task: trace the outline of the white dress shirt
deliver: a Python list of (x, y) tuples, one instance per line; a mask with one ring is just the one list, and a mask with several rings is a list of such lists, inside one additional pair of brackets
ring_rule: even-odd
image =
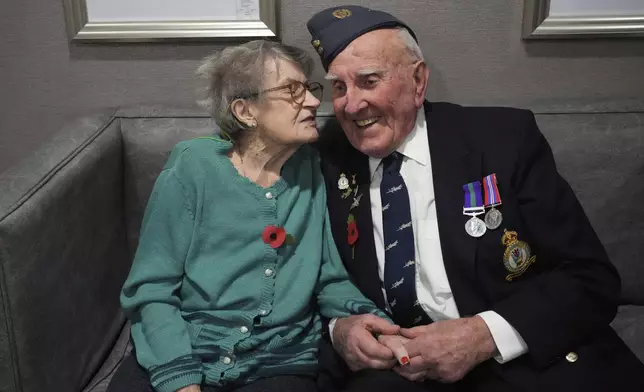
[[(452, 293), (443, 260), (439, 235), (426, 122), (424, 108), (418, 111), (415, 127), (397, 151), (404, 156), (400, 171), (408, 189), (414, 234), (416, 258), (416, 291), (419, 302), (431, 319), (435, 321), (460, 318), (459, 312)], [(501, 316), (493, 311), (486, 311), (478, 314), (487, 324), (499, 352), (495, 359), (502, 364), (528, 352), (528, 347), (517, 331)], [(382, 159), (369, 157), (369, 163), (371, 176), (370, 191), (371, 209), (378, 268), (383, 293), (386, 302), (386, 293), (383, 285), (385, 262), (380, 185), (382, 177)], [(335, 319), (329, 325), (332, 336)]]

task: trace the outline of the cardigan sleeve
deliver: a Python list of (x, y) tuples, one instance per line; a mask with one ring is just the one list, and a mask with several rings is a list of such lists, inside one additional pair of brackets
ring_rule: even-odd
[(181, 301), (178, 295), (183, 279), (184, 265), (191, 241), (194, 223), (194, 217), (190, 199), (173, 168), (165, 168), (158, 177), (148, 203), (143, 221), (139, 244), (130, 273), (122, 289), (120, 300), (122, 306), (132, 323), (131, 333), (139, 364), (148, 371), (152, 385), (158, 392), (173, 392), (183, 387), (194, 384), (201, 384), (203, 376), (200, 358), (193, 354), (187, 322), (183, 319), (180, 311)]
[(393, 324), (392, 320), (370, 300), (365, 297), (350, 280), (347, 272), (343, 264), (333, 239), (328, 212), (325, 212), (325, 216), (323, 232), (323, 243), (322, 266), (316, 289), (318, 303), (323, 316), (328, 318), (341, 317), (345, 317), (350, 315), (370, 313), (386, 319)]

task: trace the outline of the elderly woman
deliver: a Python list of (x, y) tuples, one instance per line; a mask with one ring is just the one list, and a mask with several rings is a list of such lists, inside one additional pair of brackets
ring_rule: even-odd
[[(275, 42), (255, 41), (229, 48), (205, 60), (197, 74), (205, 77), (207, 98), (203, 101), (220, 128), (222, 137), (204, 137), (179, 143), (173, 150), (154, 187), (147, 206), (135, 259), (121, 295), (121, 303), (132, 324), (132, 338), (139, 367), (131, 358), (124, 363), (109, 388), (114, 391), (255, 391), (316, 391), (317, 349), (322, 330), (321, 315), (330, 318), (369, 313), (387, 318), (350, 283), (331, 236), (324, 184), (315, 150), (306, 144), (318, 139), (315, 118), (323, 87), (307, 80), (312, 62), (303, 51)], [(396, 334), (398, 327), (392, 325), (387, 333)]]

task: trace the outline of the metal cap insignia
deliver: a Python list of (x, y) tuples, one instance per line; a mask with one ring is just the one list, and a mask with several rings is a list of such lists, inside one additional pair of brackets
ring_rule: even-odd
[(352, 15), (351, 11), (347, 9), (336, 9), (332, 14), (335, 18), (339, 19), (343, 19)]

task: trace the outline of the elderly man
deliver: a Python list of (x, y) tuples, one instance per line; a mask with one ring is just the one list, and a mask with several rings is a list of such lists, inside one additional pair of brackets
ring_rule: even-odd
[(446, 103), (431, 103), (424, 101), (430, 73), (411, 29), (388, 13), (356, 6), (339, 6), (321, 11), (308, 20), (308, 29), (332, 87), (332, 101), (336, 117), (344, 132), (333, 132), (333, 123), (323, 133), (327, 140), (320, 143), (334, 238), (349, 273), (362, 292), (391, 315), (401, 329), (411, 361), (408, 365), (396, 365), (393, 353), (376, 339), (387, 323), (370, 316), (356, 316), (329, 321), (331, 343), (353, 372), (349, 372), (328, 344), (321, 349), (321, 386), (325, 389), (427, 391), (456, 390), (489, 391), (572, 391), (644, 390), (641, 375), (644, 367), (608, 325), (615, 315), (620, 293), (620, 280), (569, 185), (558, 175), (552, 153), (529, 111), (505, 108), (468, 108)]

